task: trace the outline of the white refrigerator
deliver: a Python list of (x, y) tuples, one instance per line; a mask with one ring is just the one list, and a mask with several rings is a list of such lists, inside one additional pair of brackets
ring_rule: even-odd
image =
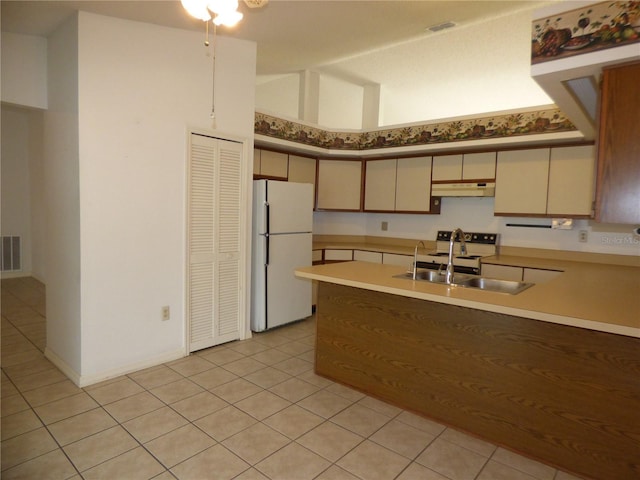
[(256, 333), (311, 316), (312, 310), (312, 286), (311, 281), (295, 277), (294, 270), (299, 267), (312, 266), (313, 185), (307, 184), (268, 180), (256, 180), (253, 184), (252, 280), (252, 296), (251, 329)]

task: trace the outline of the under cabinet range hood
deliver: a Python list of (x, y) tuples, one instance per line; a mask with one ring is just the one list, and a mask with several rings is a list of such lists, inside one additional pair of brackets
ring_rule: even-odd
[(435, 183), (431, 185), (432, 191), (432, 196), (439, 197), (491, 197), (495, 196), (495, 183), (491, 182), (477, 182), (473, 183)]

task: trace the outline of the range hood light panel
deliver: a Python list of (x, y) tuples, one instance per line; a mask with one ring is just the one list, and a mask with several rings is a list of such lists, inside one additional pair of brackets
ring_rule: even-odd
[(495, 182), (480, 182), (478, 183), (434, 183), (431, 187), (432, 195), (438, 197), (491, 197), (495, 196)]
[(591, 76), (587, 77), (582, 77), (569, 80), (563, 82), (565, 86), (580, 105), (584, 111), (591, 120), (593, 124), (595, 124), (597, 115), (598, 91), (597, 85), (594, 77)]

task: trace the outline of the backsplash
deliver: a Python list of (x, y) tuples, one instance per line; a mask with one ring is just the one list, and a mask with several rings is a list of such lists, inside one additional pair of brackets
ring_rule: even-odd
[[(434, 240), (438, 230), (460, 227), (469, 231), (494, 232), (501, 234), (501, 244), (505, 246), (608, 254), (640, 256), (640, 236), (633, 234), (631, 225), (610, 225), (598, 224), (586, 219), (574, 219), (572, 229), (566, 230), (541, 228), (507, 227), (506, 223), (529, 224), (551, 224), (551, 219), (499, 217), (493, 216), (494, 198), (443, 198), (441, 215), (387, 214), (379, 213), (345, 212), (314, 212), (314, 220), (313, 231), (314, 235), (353, 235), (402, 238), (420, 240)], [(579, 242), (579, 234), (580, 230), (587, 230), (588, 242)], [(388, 223), (388, 231), (382, 231), (380, 224), (384, 221)]]

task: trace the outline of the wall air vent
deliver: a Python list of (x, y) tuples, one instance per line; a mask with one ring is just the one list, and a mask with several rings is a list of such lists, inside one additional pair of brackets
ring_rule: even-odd
[(447, 21), (436, 25), (431, 26), (426, 29), (427, 30), (431, 32), (437, 32), (456, 26), (457, 24), (451, 21)]
[(4, 272), (13, 271), (21, 271), (21, 237), (17, 236), (2, 236), (0, 239), (0, 270)]

